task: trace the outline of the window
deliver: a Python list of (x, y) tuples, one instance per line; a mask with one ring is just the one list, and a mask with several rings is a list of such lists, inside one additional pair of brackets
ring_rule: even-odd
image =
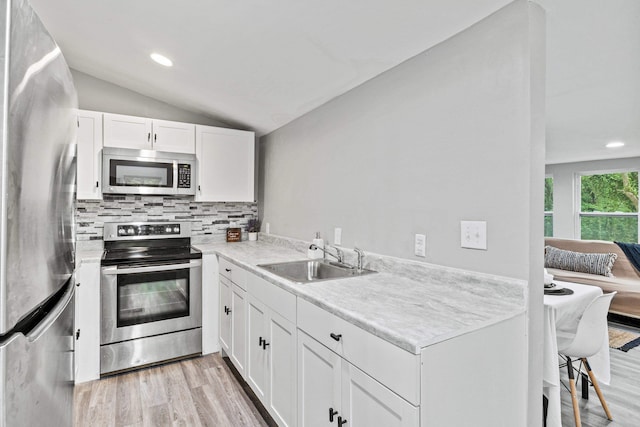
[(544, 237), (553, 237), (553, 177), (546, 177), (545, 180), (544, 208)]
[(578, 193), (580, 198), (579, 227), (581, 239), (592, 239), (612, 241), (638, 242), (638, 171), (633, 171), (614, 173), (581, 175), (579, 181), (580, 189)]

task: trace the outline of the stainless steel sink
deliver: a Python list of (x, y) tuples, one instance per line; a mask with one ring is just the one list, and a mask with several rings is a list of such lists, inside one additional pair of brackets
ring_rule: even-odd
[(259, 267), (286, 279), (299, 283), (305, 283), (344, 278), (355, 277), (375, 273), (376, 271), (365, 269), (359, 271), (355, 268), (347, 265), (327, 262), (323, 260), (305, 260), (299, 261), (257, 265)]

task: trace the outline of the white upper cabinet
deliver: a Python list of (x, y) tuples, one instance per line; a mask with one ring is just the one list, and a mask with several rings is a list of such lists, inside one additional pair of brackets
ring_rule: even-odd
[(175, 152), (195, 154), (195, 124), (161, 120), (152, 120), (153, 142), (153, 149), (161, 151)]
[(103, 145), (103, 114), (99, 112), (79, 110), (77, 115), (78, 123), (77, 146), (77, 199), (82, 200), (102, 200), (101, 183), (101, 152)]
[(255, 155), (255, 137), (254, 132), (207, 126), (196, 125), (196, 154), (198, 163), (197, 172), (198, 177), (197, 184), (196, 201), (255, 202), (254, 187)]
[(195, 124), (160, 120), (132, 116), (104, 113), (104, 146), (137, 149), (152, 149), (162, 151), (188, 153), (195, 154)]
[(130, 148), (139, 149), (152, 149), (152, 120), (147, 118), (104, 113), (104, 147), (111, 147)]

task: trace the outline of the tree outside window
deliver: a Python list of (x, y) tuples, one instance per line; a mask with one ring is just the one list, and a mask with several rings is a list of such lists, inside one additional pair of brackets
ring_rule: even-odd
[(553, 178), (548, 176), (545, 180), (544, 208), (544, 237), (553, 237)]
[(581, 239), (590, 239), (629, 242), (638, 242), (638, 171), (603, 174), (582, 175), (580, 181), (580, 233)]

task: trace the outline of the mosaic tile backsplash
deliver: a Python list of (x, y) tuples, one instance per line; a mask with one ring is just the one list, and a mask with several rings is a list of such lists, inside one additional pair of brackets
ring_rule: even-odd
[(193, 240), (222, 241), (226, 240), (226, 230), (231, 222), (235, 222), (243, 231), (249, 219), (258, 216), (258, 208), (256, 203), (196, 202), (191, 198), (166, 196), (104, 195), (104, 200), (100, 201), (86, 200), (77, 200), (76, 219), (76, 238), (77, 242), (102, 241), (104, 222), (160, 221), (169, 220), (192, 221), (192, 232)]

